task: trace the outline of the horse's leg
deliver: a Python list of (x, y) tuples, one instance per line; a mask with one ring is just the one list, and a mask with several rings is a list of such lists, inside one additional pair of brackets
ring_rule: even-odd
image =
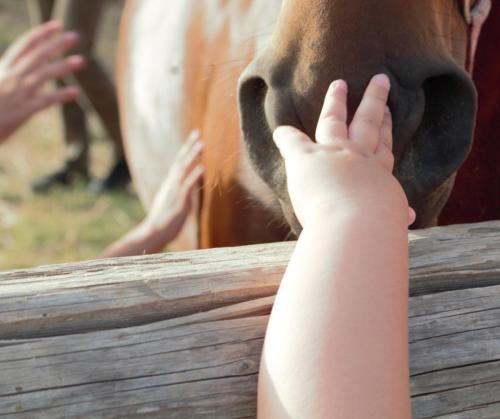
[[(66, 28), (77, 31), (81, 37), (80, 43), (71, 53), (84, 55), (88, 59), (88, 64), (83, 70), (76, 74), (76, 78), (84, 91), (86, 96), (98, 114), (113, 144), (115, 158), (118, 163), (114, 170), (118, 167), (119, 173), (113, 172), (105, 182), (110, 183), (103, 185), (111, 188), (129, 181), (128, 169), (124, 160), (124, 155), (119, 122), (118, 106), (115, 87), (112, 79), (95, 56), (93, 52), (104, 4), (104, 0), (92, 0), (92, 8), (86, 0), (61, 0), (56, 9), (56, 16), (63, 20)], [(88, 153), (88, 139), (85, 146), (82, 145), (82, 152)], [(115, 175), (114, 179), (110, 178)]]
[(31, 24), (36, 24), (49, 21), (51, 19), (55, 0), (26, 0)]
[[(67, 148), (64, 168), (57, 172), (35, 182), (34, 186), (35, 190), (44, 191), (56, 183), (61, 183), (66, 184), (75, 173), (87, 177), (89, 135), (86, 123), (85, 113), (76, 101), (62, 106), (62, 114), (64, 126), (64, 137)], [(38, 24), (49, 21), (53, 17), (55, 9), (55, 0), (27, 0), (28, 11), (32, 25)], [(57, 83), (58, 87), (63, 87), (67, 84), (60, 79)]]

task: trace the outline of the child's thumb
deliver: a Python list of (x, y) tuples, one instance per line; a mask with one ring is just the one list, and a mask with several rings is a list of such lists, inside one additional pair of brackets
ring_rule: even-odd
[(299, 151), (312, 142), (308, 136), (297, 128), (290, 126), (280, 126), (274, 131), (273, 136), (274, 141), (279, 150), (281, 154), (285, 159), (292, 153)]

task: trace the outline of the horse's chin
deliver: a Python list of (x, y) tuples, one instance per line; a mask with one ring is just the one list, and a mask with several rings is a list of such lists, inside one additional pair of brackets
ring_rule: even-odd
[(277, 198), (276, 194), (257, 172), (254, 165), (251, 163), (251, 159), (248, 152), (244, 146), (241, 148), (245, 151), (242, 158), (239, 163), (239, 168), (237, 176), (237, 180), (241, 186), (243, 186), (250, 196), (261, 205), (270, 210), (275, 215), (277, 219), (281, 219), (284, 221), (279, 200)]
[(292, 206), (290, 202), (280, 202), (281, 207), (281, 211), (283, 215), (291, 229), (291, 230), (296, 237), (298, 237), (302, 231), (302, 226), (296, 216)]

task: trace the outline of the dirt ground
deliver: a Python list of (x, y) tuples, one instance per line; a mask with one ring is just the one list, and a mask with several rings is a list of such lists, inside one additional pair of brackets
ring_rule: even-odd
[[(38, 115), (14, 135), (0, 150), (0, 269), (22, 268), (71, 261), (95, 258), (106, 246), (133, 226), (143, 217), (143, 211), (135, 195), (129, 191), (97, 196), (88, 191), (86, 186), (82, 184), (70, 189), (59, 189), (42, 196), (32, 194), (30, 186), (32, 181), (59, 168), (63, 164), (64, 148), (59, 109), (51, 109)], [(1, 52), (18, 35), (30, 27), (25, 0), (0, 0), (0, 48)], [(97, 53), (105, 63), (110, 72), (114, 72), (114, 62), (118, 26), (123, 0), (110, 0), (102, 23)], [(95, 177), (102, 177), (110, 167), (111, 150), (104, 131), (96, 115), (91, 113), (89, 120), (93, 138), (91, 152), (92, 172)]]

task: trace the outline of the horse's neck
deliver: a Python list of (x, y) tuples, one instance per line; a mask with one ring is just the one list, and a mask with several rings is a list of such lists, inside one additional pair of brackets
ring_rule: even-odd
[(267, 42), (267, 38), (271, 35), (280, 12), (282, 0), (232, 0), (228, 1), (214, 0), (205, 0), (199, 3), (203, 9), (204, 21), (204, 35), (210, 40), (216, 40), (221, 30), (228, 30), (228, 39), (231, 45), (233, 54), (238, 54), (239, 49), (249, 43), (253, 43), (257, 50), (264, 46)]
[(204, 153), (213, 158), (206, 177), (217, 183), (223, 176), (230, 183), (239, 171), (238, 152), (239, 128), (236, 101), (236, 82), (241, 71), (271, 34), (280, 9), (281, 0), (184, 0), (180, 1), (150, 0), (128, 0), (122, 28), (120, 71), (119, 76), (122, 118), (127, 153), (134, 179), (134, 183), (143, 203), (148, 206), (175, 157), (188, 131), (193, 128), (202, 128), (210, 152)]

